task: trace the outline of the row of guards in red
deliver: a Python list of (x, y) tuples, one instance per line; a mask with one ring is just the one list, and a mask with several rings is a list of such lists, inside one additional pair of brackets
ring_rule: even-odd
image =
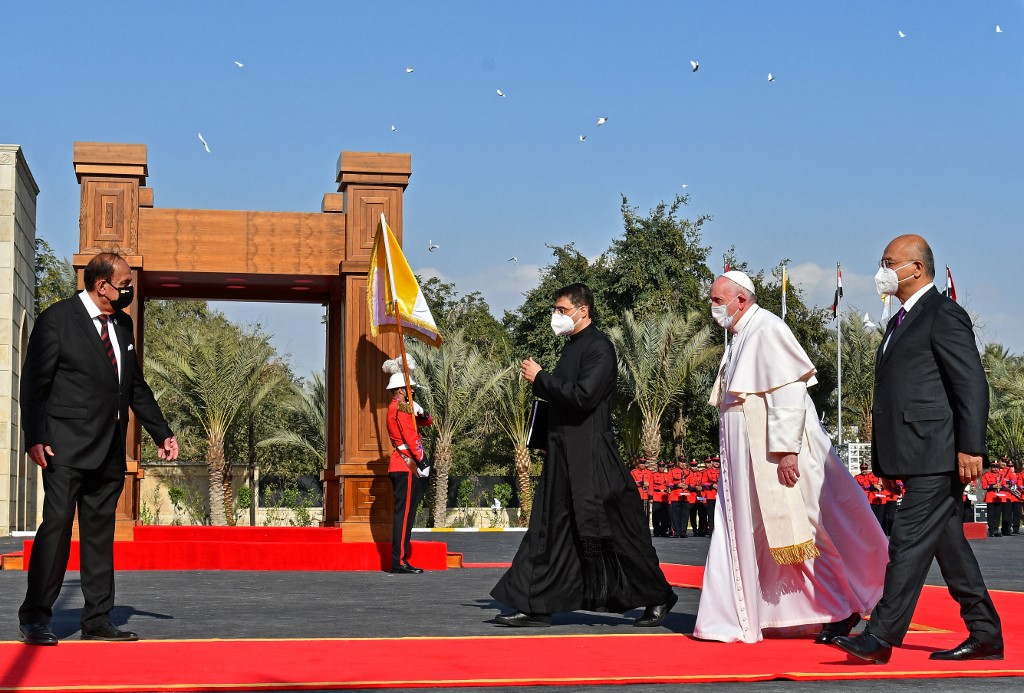
[(896, 511), (903, 495), (903, 482), (898, 480), (887, 487), (876, 475), (872, 473), (867, 463), (860, 463), (860, 474), (855, 476), (856, 481), (865, 492), (868, 501), (874, 514), (886, 536), (890, 534)]
[(681, 454), (674, 464), (663, 460), (655, 462), (641, 456), (634, 461), (631, 473), (648, 516), (655, 537), (686, 538), (691, 530), (694, 536), (710, 536), (714, 529), (714, 517), (720, 472), (720, 461), (718, 457), (707, 457), (702, 464), (695, 459), (689, 461)]
[(1024, 489), (1024, 471), (1018, 472), (1013, 462), (1005, 455), (992, 461), (990, 467), (982, 476), (979, 483), (987, 508), (988, 536), (995, 537), (1019, 535), (1022, 511), (1022, 489)]

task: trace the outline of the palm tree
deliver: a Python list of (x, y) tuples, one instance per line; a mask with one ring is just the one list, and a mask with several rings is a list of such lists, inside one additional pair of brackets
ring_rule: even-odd
[(532, 400), (530, 384), (518, 373), (518, 364), (514, 363), (508, 367), (497, 388), (494, 413), (499, 427), (509, 438), (513, 445), (514, 470), (516, 475), (520, 503), (519, 526), (527, 526), (532, 503), (530, 483), (530, 474), (531, 456), (527, 445), (528, 441)]
[(304, 389), (296, 384), (292, 384), (294, 397), (283, 406), (291, 413), (291, 427), (287, 430), (278, 430), (259, 442), (256, 446), (263, 447), (277, 445), (298, 448), (304, 455), (316, 460), (318, 468), (323, 468), (326, 451), (326, 391), (323, 373), (314, 371), (309, 389)]
[(669, 312), (639, 320), (628, 310), (624, 315), (622, 325), (612, 329), (609, 335), (617, 351), (620, 386), (640, 412), (641, 424), (641, 450), (649, 459), (657, 459), (660, 453), (662, 417), (668, 408), (679, 403), (688, 380), (695, 369), (718, 352), (720, 348), (711, 346), (711, 328), (706, 325), (701, 328), (702, 318), (697, 312), (689, 312), (685, 318)]
[(857, 427), (860, 441), (869, 443), (872, 439), (872, 403), (873, 399), (876, 353), (884, 334), (884, 326), (867, 327), (856, 308), (846, 312), (842, 325), (842, 363), (843, 367), (842, 380), (843, 410), (852, 417), (851, 423)]
[(415, 357), (418, 367), (412, 378), (420, 383), (419, 397), (422, 405), (434, 418), (433, 434), (435, 438), (433, 453), (433, 511), (435, 528), (446, 526), (448, 480), (453, 458), (452, 446), (455, 438), (467, 432), (488, 407), (493, 407), (495, 390), (508, 368), (495, 368), (475, 347), (468, 343), (460, 331), (453, 334), (439, 349), (416, 341), (407, 345), (408, 351)]
[(222, 526), (232, 514), (226, 499), (231, 492), (230, 469), (225, 453), (225, 442), (230, 428), (247, 408), (258, 403), (280, 385), (283, 369), (275, 368), (272, 359), (274, 351), (265, 337), (258, 333), (237, 333), (231, 330), (217, 330), (208, 332), (184, 331), (171, 340), (169, 349), (155, 355), (148, 365), (161, 383), (177, 394), (187, 415), (206, 436), (207, 459), (211, 524)]

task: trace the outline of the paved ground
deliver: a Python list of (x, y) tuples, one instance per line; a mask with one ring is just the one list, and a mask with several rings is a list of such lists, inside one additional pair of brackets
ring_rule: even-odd
[[(145, 638), (355, 637), (428, 635), (498, 637), (510, 631), (489, 621), (501, 608), (487, 594), (502, 572), (499, 568), (428, 572), (419, 576), (381, 573), (185, 571), (170, 572), (128, 571), (117, 573), (117, 606), (112, 615), (116, 623), (138, 631)], [(845, 691), (918, 690), (933, 693), (968, 689), (986, 691), (1005, 690), (1010, 683), (1004, 679), (952, 680), (953, 679), (856, 682), (713, 684), (715, 693), (738, 691)], [(990, 588), (1024, 592), (1024, 536), (972, 541)], [(443, 541), (471, 562), (510, 562), (522, 537), (522, 533), (416, 534), (415, 539)], [(568, 634), (632, 631), (631, 620), (638, 612), (623, 616), (577, 613), (555, 615), (558, 632)], [(17, 639), (17, 606), (23, 596), (25, 573), (0, 570), (0, 639)], [(60, 638), (77, 638), (82, 601), (77, 571), (69, 573), (51, 625)], [(694, 538), (654, 540), (662, 562), (703, 565), (709, 540)], [(698, 590), (676, 589), (681, 600), (662, 627), (673, 632), (691, 632), (699, 596)], [(544, 687), (525, 689), (494, 689), (506, 692), (556, 693), (576, 689)], [(0, 553), (20, 547), (20, 541), (0, 538)], [(643, 686), (643, 691), (679, 690), (678, 686)], [(685, 691), (710, 691), (712, 686), (688, 685)], [(943, 584), (933, 565), (930, 584)]]

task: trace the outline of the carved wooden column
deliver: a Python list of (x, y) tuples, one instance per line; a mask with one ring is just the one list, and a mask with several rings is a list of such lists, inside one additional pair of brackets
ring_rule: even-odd
[(347, 220), (345, 258), (339, 266), (343, 289), (341, 298), (344, 318), (339, 330), (343, 346), (340, 387), (343, 429), (339, 459), (335, 472), (339, 486), (339, 515), (345, 541), (390, 541), (393, 494), (387, 472), (391, 448), (386, 429), (385, 417), (389, 396), (381, 367), (384, 361), (397, 355), (399, 346), (396, 334), (371, 337), (366, 297), (366, 275), (377, 226), (382, 211), (400, 242), (402, 237), (402, 199), (411, 174), (411, 157), (407, 154), (342, 152), (338, 160), (337, 181), (344, 197)]
[[(91, 258), (101, 252), (116, 252), (123, 256), (132, 269), (133, 284), (140, 287), (143, 258), (138, 254), (140, 196), (145, 204), (152, 205), (152, 191), (144, 186), (148, 173), (146, 145), (136, 144), (116, 144), (75, 142), (73, 159), (77, 179), (81, 187), (80, 230), (80, 252), (73, 257), (73, 264), (79, 275), (79, 287), (83, 287), (82, 271)], [(140, 479), (144, 476), (139, 464), (141, 449), (140, 426), (134, 415), (130, 414), (126, 451), (127, 465), (124, 490), (118, 505), (115, 535), (116, 540), (131, 540), (133, 527), (138, 516)], [(135, 341), (140, 349), (143, 343), (142, 320), (135, 320)], [(142, 300), (141, 292), (137, 292), (133, 303), (126, 311), (134, 317)]]

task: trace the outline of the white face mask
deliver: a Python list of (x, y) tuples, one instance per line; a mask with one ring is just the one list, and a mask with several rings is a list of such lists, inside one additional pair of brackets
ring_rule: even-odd
[(570, 315), (554, 312), (551, 318), (551, 328), (556, 336), (568, 336), (573, 333), (576, 324), (573, 318), (580, 309), (579, 307)]
[(877, 292), (881, 295), (894, 295), (897, 293), (899, 284), (911, 278), (910, 276), (902, 280), (898, 278), (897, 271), (914, 263), (909, 262), (899, 268), (893, 269), (885, 266), (880, 267), (874, 278)]
[(723, 305), (716, 305), (711, 307), (711, 315), (713, 320), (721, 327), (727, 329), (732, 325), (735, 315), (728, 315), (728, 306), (739, 297), (734, 297), (734, 299), (728, 303)]

